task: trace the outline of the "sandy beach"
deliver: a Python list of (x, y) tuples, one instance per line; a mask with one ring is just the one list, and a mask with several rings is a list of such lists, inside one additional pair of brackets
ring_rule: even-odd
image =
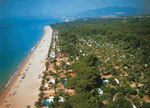
[[(45, 60), (47, 56), (49, 48), (51, 42), (52, 34), (52, 28), (49, 26), (45, 26), (44, 29), (44, 34), (41, 40), (38, 44), (34, 51), (32, 53), (23, 64), (20, 69), (18, 73), (13, 79), (12, 81), (6, 89), (5, 89), (0, 97), (0, 108), (5, 108), (7, 104), (8, 106), (9, 104), (9, 108), (26, 108), (27, 104), (28, 105), (32, 106), (29, 108), (35, 108), (34, 104), (37, 99), (38, 99), (38, 95), (40, 92), (39, 90), (41, 83), (42, 78), (38, 78), (39, 73), (40, 74), (42, 75), (42, 72), (45, 71)], [(22, 77), (24, 73), (25, 77), (23, 80)]]

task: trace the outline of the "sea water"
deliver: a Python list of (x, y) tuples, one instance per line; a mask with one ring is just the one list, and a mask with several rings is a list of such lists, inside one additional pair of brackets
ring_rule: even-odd
[(10, 18), (6, 18), (4, 19), (0, 19), (0, 91), (1, 91), (8, 86), (11, 81), (11, 80), (17, 73), (22, 63), (29, 55), (34, 49), (35, 47), (42, 37), (44, 33), (44, 26), (48, 26), (53, 23), (53, 24), (57, 22), (61, 22), (61, 21), (54, 19), (24, 19)]

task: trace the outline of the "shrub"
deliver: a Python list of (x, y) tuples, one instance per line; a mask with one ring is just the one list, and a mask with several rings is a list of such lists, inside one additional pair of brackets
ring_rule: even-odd
[(40, 82), (44, 85), (45, 84), (45, 80), (43, 80)]
[(135, 95), (137, 94), (136, 88), (132, 88), (130, 91), (130, 94)]
[(44, 91), (44, 87), (42, 85), (39, 89), (40, 91)]
[(143, 98), (143, 94), (140, 92), (139, 91), (138, 96), (141, 98)]
[(108, 79), (110, 83), (114, 85), (116, 82), (114, 77), (111, 77)]
[(105, 67), (106, 71), (109, 71), (113, 66), (113, 65), (109, 63), (105, 65), (107, 66)]
[(48, 78), (45, 80), (49, 81), (51, 79)]
[(47, 90), (47, 87), (45, 87), (45, 90)]
[(39, 94), (40, 98), (43, 98), (44, 94), (45, 93), (41, 92)]

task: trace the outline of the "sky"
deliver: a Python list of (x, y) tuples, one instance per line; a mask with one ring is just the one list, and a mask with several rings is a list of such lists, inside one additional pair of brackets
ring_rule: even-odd
[(94, 9), (102, 8), (110, 6), (127, 7), (132, 7), (145, 8), (149, 8), (150, 6), (150, 0), (0, 0), (0, 18), (13, 17), (36, 18), (48, 18), (65, 17), (63, 16), (74, 14), (78, 12), (81, 12), (89, 10)]

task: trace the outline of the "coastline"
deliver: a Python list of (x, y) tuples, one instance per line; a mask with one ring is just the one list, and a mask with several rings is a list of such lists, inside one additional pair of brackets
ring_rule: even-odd
[(23, 66), (24, 64), (25, 66), (25, 63), (30, 57), (34, 51), (35, 50), (42, 39), (44, 35), (43, 35), (39, 41), (34, 45), (35, 46), (31, 48), (30, 51), (31, 52), (28, 52), (24, 59), (21, 61), (20, 60), (20, 64), (17, 66), (18, 67), (14, 69), (14, 74), (13, 72), (12, 76), (10, 76), (9, 80), (7, 82), (0, 92), (0, 97), (3, 92), (10, 84), (14, 78), (19, 72), (20, 70)]
[[(21, 66), (20, 64), (20, 68), (19, 68), (17, 73), (11, 80), (11, 81), (7, 87), (3, 90), (1, 95), (0, 96), (0, 108), (3, 108), (5, 106), (1, 104), (5, 103), (4, 102), (6, 98), (7, 99), (8, 96), (10, 91), (15, 87), (15, 85), (17, 82), (21, 74), (25, 68), (28, 64), (30, 60), (36, 52), (36, 50), (41, 46), (39, 45), (43, 43), (41, 42), (45, 39), (43, 38), (46, 37), (46, 31), (44, 26), (44, 31), (43, 35), (36, 45), (37, 46), (31, 47), (35, 49), (29, 53), (29, 56), (28, 54), (24, 60), (23, 61)], [(46, 27), (50, 27), (51, 31), (52, 31), (51, 27), (50, 26), (46, 26)], [(19, 107), (21, 106), (17, 107), (15, 108), (21, 108)], [(52, 34), (51, 35), (52, 37)], [(50, 46), (50, 43), (49, 44)], [(49, 50), (49, 47), (48, 48)], [(42, 75), (42, 72), (41, 73)]]

